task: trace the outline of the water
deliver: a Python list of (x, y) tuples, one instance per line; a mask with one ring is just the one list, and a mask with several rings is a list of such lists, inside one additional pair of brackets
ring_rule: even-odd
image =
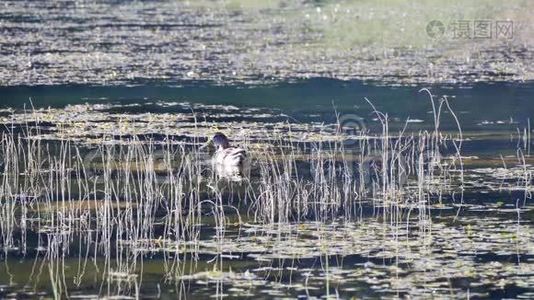
[[(95, 2), (90, 1), (72, 2), (39, 2), (3, 1), (0, 13), (0, 25), (3, 33), (0, 39), (0, 85), (96, 84), (101, 85), (140, 84), (153, 81), (169, 83), (184, 80), (208, 80), (217, 84), (282, 82), (302, 78), (326, 77), (341, 79), (372, 79), (393, 83), (467, 83), (479, 81), (516, 81), (533, 80), (534, 72), (531, 62), (533, 57), (532, 18), (528, 13), (533, 7), (528, 1), (516, 0), (504, 3), (496, 0), (477, 2), (467, 6), (454, 2), (440, 4), (399, 2), (379, 3), (372, 1), (273, 1), (154, 1), (113, 1)], [(495, 34), (490, 39), (455, 38), (453, 30), (456, 20), (490, 20)], [(436, 38), (429, 35), (426, 29), (432, 19), (442, 22), (448, 28), (444, 35)], [(513, 20), (513, 36), (499, 36), (495, 29), (496, 21)]]
[[(527, 1), (486, 1), (473, 4), (393, 1), (250, 1), (7, 1), (0, 3), (0, 246), (0, 298), (244, 298), (417, 298), (534, 298), (534, 256), (532, 127), (534, 84), (531, 4)], [(216, 177), (209, 161), (212, 149), (200, 148), (216, 131), (224, 131), (234, 143), (246, 148), (253, 162), (250, 176), (238, 182)], [(455, 39), (450, 31), (437, 38), (425, 32), (430, 20), (444, 22), (448, 31), (451, 20), (513, 21), (513, 37), (484, 39)], [(429, 88), (441, 110), (438, 129), (429, 96), (422, 88)], [(388, 116), (388, 137), (380, 118)]]
[[(419, 90), (428, 86), (437, 97), (447, 96), (461, 120), (462, 129), (467, 131), (508, 130), (525, 127), (528, 118), (532, 115), (534, 108), (530, 100), (533, 90), (532, 83), (482, 83), (466, 85), (424, 85), (403, 87), (382, 85), (378, 83), (357, 81), (342, 81), (318, 78), (291, 83), (284, 83), (268, 85), (239, 85), (215, 86), (207, 82), (193, 82), (187, 81), (171, 86), (154, 84), (137, 86), (96, 86), (84, 85), (24, 86), (0, 87), (1, 97), (0, 106), (5, 107), (21, 108), (31, 102), (36, 108), (63, 107), (68, 104), (89, 104), (108, 103), (125, 104), (153, 102), (184, 102), (208, 104), (234, 105), (240, 107), (272, 108), (298, 120), (332, 122), (335, 118), (335, 109), (344, 114), (357, 114), (372, 125), (372, 109), (364, 99), (366, 97), (376, 105), (377, 109), (388, 113), (393, 122), (403, 124), (408, 118), (422, 120), (426, 123), (432, 120), (428, 97)], [(143, 109), (148, 112), (174, 112), (173, 108), (150, 106)], [(443, 126), (455, 128), (450, 118), (445, 118)], [(126, 108), (127, 111), (136, 109)]]
[[(444, 186), (427, 200), (429, 218), (419, 216), (422, 210), (401, 204), (398, 219), (391, 214), (397, 211), (391, 204), (374, 202), (364, 197), (349, 215), (342, 210), (320, 222), (314, 214), (284, 222), (266, 222), (256, 216), (257, 203), (251, 198), (238, 200), (242, 186), (233, 184), (233, 190), (221, 190), (226, 220), (222, 231), (210, 208), (203, 205), (197, 240), (175, 246), (163, 227), (168, 212), (157, 210), (147, 214), (156, 218), (150, 230), (152, 238), (127, 247), (119, 246), (129, 238), (113, 238), (109, 248), (96, 242), (105, 238), (92, 231), (85, 231), (83, 225), (65, 225), (65, 232), (53, 234), (57, 224), (44, 231), (38, 220), (47, 218), (46, 203), (37, 216), (35, 205), (29, 206), (31, 219), (18, 223), (14, 235), (14, 248), (4, 253), (0, 276), (3, 297), (54, 296), (54, 290), (70, 296), (113, 295), (148, 298), (252, 297), (379, 297), (478, 297), (482, 298), (531, 297), (534, 290), (533, 213), (530, 196), (531, 169), (529, 150), (530, 140), (523, 134), (534, 107), (529, 101), (534, 87), (531, 83), (490, 83), (467, 86), (430, 86), (436, 98), (446, 95), (461, 124), (464, 140), (462, 146), (465, 191), (462, 198), (458, 192), (458, 174), (453, 170), (450, 178), (436, 179)], [(364, 97), (368, 97), (380, 111), (387, 112), (391, 122), (391, 133), (403, 129), (406, 119), (417, 120), (408, 124), (408, 131), (433, 130), (430, 99), (416, 87), (391, 87), (367, 82), (314, 79), (298, 82), (256, 86), (215, 86), (200, 82), (185, 82), (180, 86), (68, 86), (6, 87), (1, 89), (3, 123), (10, 124), (38, 117), (44, 141), (71, 140), (84, 154), (102, 142), (102, 136), (119, 136), (122, 141), (137, 136), (158, 141), (168, 137), (174, 142), (192, 144), (199, 138), (202, 143), (214, 125), (251, 148), (267, 144), (271, 130), (287, 135), (290, 126), (294, 140), (305, 144), (315, 139), (326, 141), (331, 137), (328, 127), (334, 131), (335, 114), (360, 116), (369, 135), (381, 134), (380, 127)], [(456, 124), (450, 114), (444, 115), (440, 130), (457, 137)], [(298, 172), (307, 173), (309, 157), (296, 158)], [(94, 178), (108, 174), (95, 161), (91, 161)], [(416, 194), (418, 189), (409, 183), (404, 198)], [(262, 187), (257, 170), (251, 179), (253, 186)], [(126, 207), (112, 205), (111, 211), (127, 213)], [(23, 114), (24, 105), (28, 109), (30, 96), (34, 111)], [(200, 199), (220, 199), (204, 191)], [(165, 172), (157, 171), (159, 181), (166, 182)], [(45, 249), (51, 244), (62, 246), (54, 252)], [(122, 176), (121, 166), (108, 176)], [(95, 198), (94, 207), (108, 205)], [(261, 151), (253, 153), (261, 166)], [(193, 125), (193, 114), (202, 120)], [(443, 149), (444, 156), (455, 151)], [(27, 249), (22, 250), (23, 235)], [(78, 193), (73, 187), (72, 200)]]

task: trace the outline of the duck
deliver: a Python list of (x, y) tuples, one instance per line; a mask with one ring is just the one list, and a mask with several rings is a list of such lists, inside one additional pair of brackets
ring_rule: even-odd
[(247, 152), (244, 148), (236, 147), (231, 145), (227, 136), (220, 132), (218, 132), (212, 137), (212, 142), (215, 147), (215, 152), (213, 156), (213, 163), (218, 174), (227, 177), (237, 176), (240, 177), (244, 176), (248, 169), (248, 165), (249, 165)]

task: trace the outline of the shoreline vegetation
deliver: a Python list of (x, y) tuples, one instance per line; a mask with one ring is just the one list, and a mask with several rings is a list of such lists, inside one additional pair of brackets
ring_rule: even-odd
[(100, 3), (82, 2), (39, 2), (3, 1), (0, 46), (0, 86), (80, 84), (105, 85), (129, 85), (149, 82), (172, 83), (201, 80), (221, 85), (270, 83), (320, 77), (348, 80), (356, 79), (403, 85), (440, 83), (455, 84), (498, 81), (529, 81), (534, 79), (533, 58), (533, 22), (529, 12), (534, 10), (532, 1), (470, 1), (468, 6), (464, 1), (369, 1), (251, 1), (167, 1), (154, 3), (141, 1)]
[[(534, 158), (531, 154), (534, 80), (534, 1), (462, 0), (354, 0), (44, 1), (5, 0), (0, 3), (0, 220), (0, 298), (109, 299), (304, 298), (308, 299), (397, 298), (534, 298)], [(227, 178), (213, 167), (213, 151), (206, 142), (218, 131), (231, 138), (231, 144), (244, 148), (251, 162), (249, 175)]]
[[(429, 90), (423, 89), (421, 93), (428, 95), (434, 122), (433, 129), (410, 132), (405, 129), (390, 132), (388, 114), (379, 111), (367, 100), (382, 129), (376, 132), (345, 130), (339, 122), (334, 126), (323, 125), (322, 131), (298, 137), (302, 128), (288, 124), (275, 133), (264, 130), (259, 141), (249, 129), (241, 132), (239, 143), (250, 150), (253, 161), (252, 174), (248, 180), (237, 183), (219, 177), (210, 170), (209, 155), (199, 148), (205, 141), (196, 136), (185, 142), (167, 137), (155, 139), (137, 135), (102, 135), (89, 140), (72, 138), (86, 131), (81, 127), (60, 125), (58, 115), (83, 112), (87, 105), (52, 111), (35, 110), (11, 115), (11, 123), (5, 123), (0, 142), (1, 163), (0, 198), (0, 240), (6, 271), (10, 274), (9, 257), (35, 257), (28, 282), (35, 287), (25, 287), (23, 294), (30, 295), (47, 289), (56, 299), (86, 293), (139, 297), (162, 286), (173, 286), (172, 294), (182, 295), (249, 296), (266, 286), (268, 295), (288, 296), (303, 290), (309, 295), (362, 292), (369, 283), (373, 295), (489, 295), (483, 288), (494, 272), (509, 272), (508, 281), (522, 287), (521, 271), (509, 270), (507, 264), (494, 264), (482, 273), (467, 254), (482, 245), (484, 235), (490, 240), (482, 249), (507, 253), (529, 245), (529, 227), (521, 222), (522, 209), (528, 210), (531, 171), (522, 149), (517, 152), (519, 164), (494, 170), (479, 168), (474, 171), (481, 176), (494, 176), (502, 182), (491, 189), (524, 191), (524, 198), (513, 208), (504, 203), (493, 205), (496, 212), (513, 214), (516, 219), (513, 227), (506, 229), (495, 219), (493, 224), (473, 222), (463, 210), (476, 211), (476, 207), (464, 201), (464, 193), (477, 188), (469, 168), (466, 175), (461, 151), (464, 140), (459, 121), (446, 98), (434, 99)], [(146, 272), (155, 267), (149, 260), (156, 256), (163, 260), (158, 272), (165, 282), (142, 281)], [(467, 277), (481, 286), (467, 291), (462, 285), (450, 285), (448, 277)], [(455, 119), (459, 131), (446, 134), (440, 131), (440, 123), (444, 117)], [(209, 130), (210, 124), (197, 123), (195, 116), (190, 129)], [(513, 240), (512, 249), (500, 246), (500, 239), (509, 237)], [(363, 265), (359, 268), (342, 263), (346, 259)], [(309, 259), (316, 261), (315, 269), (305, 267)], [(456, 249), (449, 247), (455, 239), (463, 243)], [(132, 115), (128, 127), (134, 126), (136, 115)], [(98, 285), (87, 288), (87, 278)], [(206, 292), (192, 288), (206, 285)], [(450, 264), (450, 259), (458, 266), (441, 268)]]

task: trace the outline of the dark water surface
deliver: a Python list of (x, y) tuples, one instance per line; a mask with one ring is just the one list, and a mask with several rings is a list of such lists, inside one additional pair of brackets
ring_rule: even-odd
[[(319, 78), (291, 83), (255, 86), (245, 85), (218, 86), (205, 82), (186, 82), (174, 87), (151, 84), (136, 86), (95, 86), (73, 85), (0, 87), (0, 106), (17, 108), (28, 107), (30, 98), (35, 108), (63, 107), (69, 104), (88, 104), (110, 103), (125, 104), (163, 101), (231, 105), (242, 107), (255, 107), (275, 109), (303, 121), (313, 120), (331, 122), (335, 120), (334, 106), (340, 114), (357, 114), (370, 123), (372, 118), (372, 111), (365, 98), (369, 99), (380, 111), (387, 112), (395, 123), (403, 123), (408, 119), (420, 119), (428, 122), (432, 120), (430, 103), (426, 94), (419, 92), (420, 88), (429, 88), (437, 98), (447, 96), (453, 108), (458, 115), (463, 129), (470, 131), (484, 131), (488, 129), (513, 129), (526, 125), (527, 119), (534, 115), (534, 83), (483, 83), (460, 86), (448, 85), (395, 86), (379, 85), (357, 81), (343, 81)], [(164, 107), (158, 110), (153, 107), (146, 110), (156, 112), (172, 112), (173, 108)], [(456, 128), (451, 119), (447, 118), (442, 121), (445, 127)]]

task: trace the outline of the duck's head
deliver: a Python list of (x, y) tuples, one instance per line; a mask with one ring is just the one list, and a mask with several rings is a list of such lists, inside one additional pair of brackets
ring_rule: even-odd
[(225, 149), (231, 146), (228, 139), (223, 133), (217, 132), (212, 139), (214, 145), (217, 150), (221, 149)]

